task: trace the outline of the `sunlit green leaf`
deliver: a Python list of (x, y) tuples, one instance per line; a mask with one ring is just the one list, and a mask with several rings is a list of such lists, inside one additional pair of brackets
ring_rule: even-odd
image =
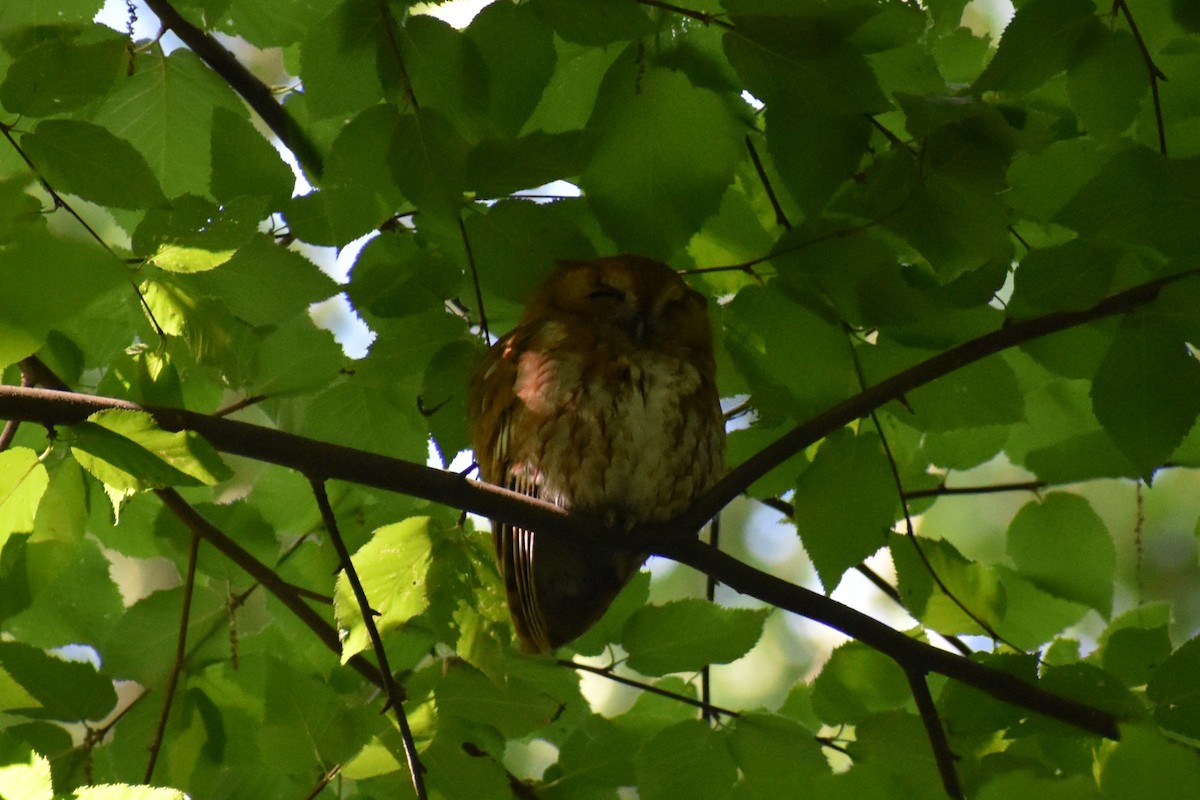
[[(379, 614), (373, 619), (377, 628), (383, 636), (399, 628), (428, 607), (428, 590), (425, 583), (432, 548), (429, 519), (418, 517), (399, 522), (376, 531), (370, 541), (354, 554), (353, 561), (371, 609)], [(343, 573), (338, 576), (335, 609), (339, 623), (346, 633), (343, 639), (342, 654), (343, 662), (370, 645), (368, 633), (362, 619), (362, 611), (347, 576)]]
[(82, 466), (107, 485), (118, 491), (130, 491), (174, 485), (211, 485), (227, 478), (231, 473), (214, 449), (197, 434), (189, 431), (168, 432), (159, 427), (148, 413), (123, 410), (100, 411), (74, 427), (71, 443)]

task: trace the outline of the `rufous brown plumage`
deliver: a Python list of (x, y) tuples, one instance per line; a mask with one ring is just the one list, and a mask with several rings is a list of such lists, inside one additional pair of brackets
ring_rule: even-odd
[[(681, 512), (723, 473), (725, 429), (716, 385), (712, 338), (705, 299), (666, 265), (643, 257), (623, 255), (584, 261), (564, 261), (529, 300), (519, 324), (491, 347), (471, 378), (468, 403), (472, 443), (482, 479), (609, 522), (616, 536), (635, 524), (667, 519)], [(596, 622), (646, 557), (495, 523), (494, 545), (521, 649), (544, 653), (576, 638)]]

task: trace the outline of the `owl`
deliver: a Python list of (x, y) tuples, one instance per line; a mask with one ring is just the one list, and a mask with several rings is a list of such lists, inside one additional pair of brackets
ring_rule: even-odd
[[(716, 384), (712, 336), (704, 299), (665, 264), (639, 256), (621, 255), (585, 261), (564, 261), (531, 297), (517, 326), (491, 347), (473, 374), (468, 394), (471, 440), (482, 479), (606, 521), (616, 537), (634, 525), (673, 517), (718, 480), (724, 469), (725, 430)], [(493, 542), (519, 644), (527, 652), (547, 652), (575, 639), (596, 622), (647, 557), (493, 523)]]

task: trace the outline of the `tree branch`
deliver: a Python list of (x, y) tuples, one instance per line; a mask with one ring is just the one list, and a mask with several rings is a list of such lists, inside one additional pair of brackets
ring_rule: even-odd
[(1183, 278), (1200, 274), (1200, 270), (1194, 269), (1136, 286), (1108, 297), (1093, 307), (1082, 311), (1060, 311), (1012, 323), (932, 357), (869, 388), (799, 425), (731, 471), (714, 487), (707, 492), (686, 512), (672, 521), (671, 530), (695, 531), (752, 484), (792, 456), (836, 430), (917, 388), (986, 357), (1035, 339), (1108, 317), (1128, 312), (1152, 302), (1164, 287)]
[[(1111, 714), (1044, 692), (1017, 679), (918, 641), (840, 603), (750, 567), (691, 537), (678, 520), (661, 528), (669, 533), (654, 535), (636, 528), (615, 542), (601, 520), (570, 514), (558, 507), (452, 473), (239, 422), (176, 409), (144, 408), (132, 402), (46, 390), (0, 386), (0, 417), (17, 417), (50, 426), (80, 421), (96, 411), (112, 408), (148, 411), (165, 429), (197, 431), (218, 449), (298, 470), (408, 494), (577, 541), (598, 541), (666, 557), (692, 567), (741, 592), (835, 628), (892, 657), (904, 667), (936, 672), (969, 684), (1000, 699), (1107, 737), (1117, 737), (1116, 720)], [(252, 559), (247, 565), (236, 557), (240, 548), (196, 513), (171, 489), (156, 491), (181, 519), (206, 531), (204, 538), (231, 556), (337, 650), (336, 634), (271, 571)], [(368, 664), (364, 674), (379, 686), (380, 676)]]
[[(1114, 715), (1043, 692), (1017, 679), (917, 641), (857, 611), (736, 561), (692, 538), (696, 530), (757, 479), (801, 449), (876, 408), (961, 367), (1033, 339), (1144, 306), (1154, 300), (1165, 285), (1200, 272), (1193, 270), (1139, 285), (1109, 297), (1089, 310), (1055, 312), (1012, 324), (944, 352), (891, 377), (802, 424), (732, 471), (689, 510), (672, 520), (656, 524), (657, 533), (638, 527), (614, 542), (602, 520), (569, 514), (556, 506), (448, 472), (240, 422), (173, 408), (143, 407), (129, 401), (36, 389), (0, 385), (0, 418), (34, 421), (49, 426), (75, 423), (100, 410), (115, 408), (148, 411), (165, 430), (193, 430), (223, 451), (325, 477), (403, 493), (528, 528), (587, 542), (603, 538), (612, 545), (661, 555), (694, 567), (736, 590), (833, 627), (892, 657), (903, 666), (944, 674), (1014, 704), (1114, 739), (1118, 735)], [(292, 597), (303, 620), (315, 614), (268, 570), (266, 575), (254, 575), (281, 599)], [(158, 490), (165, 503), (183, 504), (179, 512), (200, 517), (170, 490)]]

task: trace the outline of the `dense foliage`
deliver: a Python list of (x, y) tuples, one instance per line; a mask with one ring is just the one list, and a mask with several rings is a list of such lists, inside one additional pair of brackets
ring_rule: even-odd
[[(998, 40), (967, 0), (496, 0), (460, 30), (393, 0), (148, 0), (170, 36), (143, 40), (95, 21), (101, 0), (0, 2), (0, 418), (12, 420), (0, 436), (0, 795), (6, 798), (336, 797), (585, 798), (670, 798), (1200, 798), (1200, 612), (1195, 541), (1200, 392), (1200, 16), (1186, 0), (1024, 0)], [(553, 659), (516, 652), (485, 526), (461, 510), (556, 522), (546, 510), (419, 466), (465, 449), (464, 385), (487, 331), (503, 333), (553, 261), (622, 252), (650, 255), (681, 269), (712, 301), (734, 470), (706, 511), (742, 496), (724, 516), (721, 556), (689, 536), (653, 547), (718, 579), (715, 604), (705, 599), (704, 575), (662, 560), (632, 584), (594, 630)], [(351, 358), (321, 321), (341, 291), (375, 339)], [(852, 635), (821, 664), (814, 639), (782, 605)], [(874, 620), (797, 586), (856, 585)], [(382, 641), (376, 645), (337, 549), (345, 540)], [(779, 516), (791, 517), (808, 561), (786, 556)], [(338, 251), (352, 266), (344, 287), (326, 275)], [(631, 697), (606, 698), (615, 678), (640, 684)]]

